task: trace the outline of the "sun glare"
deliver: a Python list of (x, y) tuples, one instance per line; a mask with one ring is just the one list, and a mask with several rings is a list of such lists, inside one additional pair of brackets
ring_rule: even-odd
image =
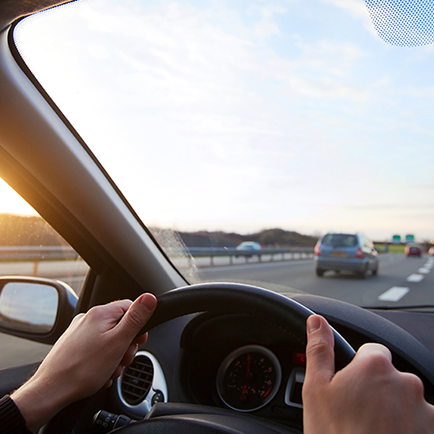
[(0, 177), (0, 213), (8, 213), (24, 215), (35, 215), (36, 211), (20, 196), (4, 181)]

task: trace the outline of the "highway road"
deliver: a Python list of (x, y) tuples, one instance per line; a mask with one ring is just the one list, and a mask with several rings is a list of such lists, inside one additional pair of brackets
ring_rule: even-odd
[(209, 267), (199, 268), (200, 279), (207, 281), (227, 281), (246, 282), (283, 293), (301, 292), (329, 297), (338, 299), (362, 306), (400, 306), (426, 304), (434, 305), (434, 274), (432, 270), (434, 266), (434, 258), (426, 255), (421, 258), (407, 258), (402, 254), (381, 254), (378, 276), (369, 275), (367, 279), (362, 279), (354, 274), (347, 272), (340, 273), (328, 272), (322, 277), (317, 277), (314, 270), (314, 261), (310, 259), (284, 262), (253, 263), (235, 266)]
[[(302, 292), (335, 298), (362, 306), (372, 307), (377, 306), (403, 306), (427, 304), (434, 306), (434, 258), (426, 255), (421, 258), (408, 258), (400, 254), (381, 254), (380, 259), (379, 275), (362, 279), (350, 273), (336, 274), (330, 271), (320, 278), (315, 275), (313, 259), (302, 259), (280, 262), (265, 262), (259, 263), (252, 257), (246, 265), (243, 257), (243, 262), (233, 266), (225, 265), (210, 267), (204, 262), (198, 269), (199, 277), (204, 281), (219, 281), (246, 282), (283, 293)], [(0, 369), (41, 360), (51, 347), (0, 334)], [(72, 281), (68, 276), (69, 283), (76, 287), (78, 293), (78, 282)]]

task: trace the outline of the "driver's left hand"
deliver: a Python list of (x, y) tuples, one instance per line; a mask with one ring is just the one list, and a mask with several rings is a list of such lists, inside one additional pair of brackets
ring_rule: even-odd
[(62, 409), (71, 403), (91, 395), (105, 385), (110, 385), (112, 381), (120, 375), (123, 367), (131, 363), (137, 350), (138, 344), (143, 344), (147, 338), (147, 333), (136, 339), (136, 336), (152, 315), (156, 307), (156, 298), (147, 292), (133, 302), (129, 300), (118, 301), (102, 306), (93, 307), (85, 314), (80, 314), (75, 317), (69, 327), (56, 343), (31, 379), (11, 395), (24, 417), (30, 430), (35, 432)]

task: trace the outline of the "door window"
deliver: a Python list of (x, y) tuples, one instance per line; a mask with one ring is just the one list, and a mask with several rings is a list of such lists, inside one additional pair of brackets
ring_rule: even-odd
[[(64, 281), (79, 295), (89, 267), (59, 234), (26, 202), (0, 178), (0, 196), (2, 200), (0, 204), (0, 276), (10, 275), (43, 277)], [(50, 350), (51, 346), (34, 342), (0, 333), (0, 346), (2, 350), (0, 354), (0, 369), (32, 363), (41, 360)]]

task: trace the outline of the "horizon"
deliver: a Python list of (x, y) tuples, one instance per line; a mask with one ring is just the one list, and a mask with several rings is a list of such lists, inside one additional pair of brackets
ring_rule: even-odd
[[(248, 231), (244, 231), (217, 229), (212, 230), (203, 228), (199, 229), (176, 229), (172, 227), (147, 226), (152, 232), (152, 229), (164, 230), (168, 230), (180, 233), (194, 234), (207, 233), (213, 234), (214, 233), (233, 234), (245, 237), (250, 235), (254, 236), (263, 232), (271, 230), (282, 230), (288, 232), (293, 232), (303, 236), (308, 236), (316, 238), (320, 238), (327, 233), (333, 232), (344, 233), (365, 233), (360, 231), (333, 231), (333, 230), (322, 232), (318, 231), (308, 232), (303, 232), (293, 228), (272, 226), (268, 227), (263, 227), (259, 229), (255, 229)], [(31, 208), (30, 212), (24, 213), (9, 211), (2, 211), (0, 207), (0, 217), (3, 215), (9, 215), (27, 218), (36, 217), (45, 221), (37, 212), (12, 190), (8, 192), (14, 196), (14, 201), (20, 204), (20, 208)], [(407, 231), (407, 233), (391, 234), (389, 237), (373, 238), (366, 234), (372, 241), (383, 242), (392, 242), (392, 237), (395, 235), (400, 235), (403, 241), (407, 235), (415, 235)], [(416, 236), (416, 242), (431, 242), (432, 238), (427, 238), (421, 239)], [(3, 186), (0, 184), (0, 197), (1, 197)], [(20, 203), (22, 200), (25, 203)], [(9, 190), (11, 188), (7, 186)]]

